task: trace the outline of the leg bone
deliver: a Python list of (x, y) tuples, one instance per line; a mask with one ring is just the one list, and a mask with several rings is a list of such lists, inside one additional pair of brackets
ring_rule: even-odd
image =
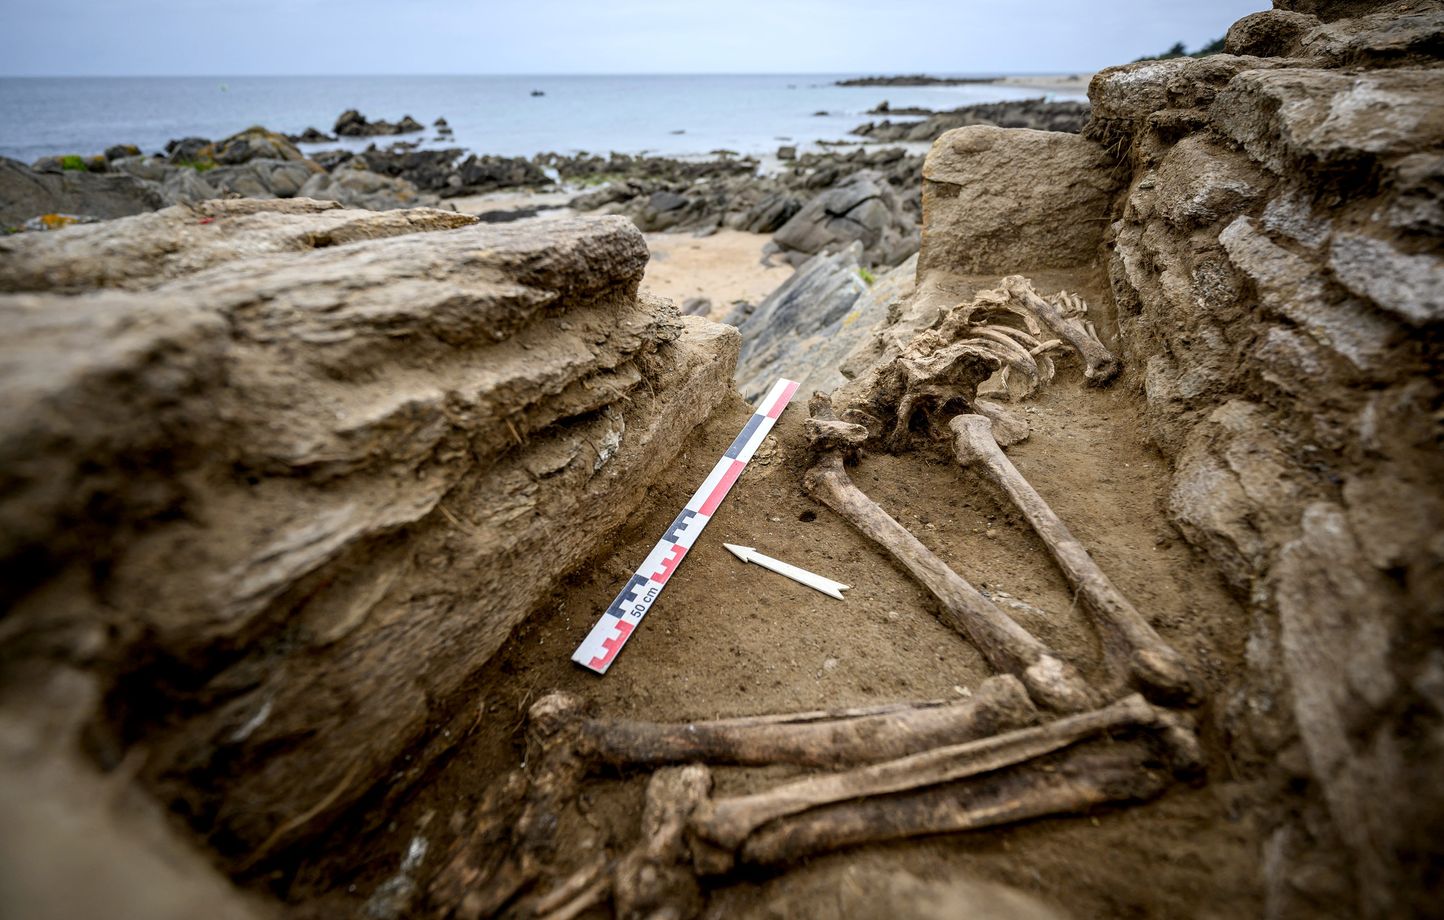
[(848, 846), (889, 841), (931, 834), (959, 832), (1023, 821), (1049, 815), (1080, 813), (1101, 805), (1145, 800), (1160, 794), (1171, 781), (1167, 771), (1153, 768), (1153, 755), (1147, 742), (1130, 741), (1069, 749), (1040, 764), (1029, 763), (966, 780), (899, 795), (841, 803), (780, 820), (758, 830), (739, 848), (739, 863), (777, 866)]
[(861, 532), (878, 543), (932, 593), (942, 607), (945, 620), (971, 641), (995, 669), (1018, 675), (1037, 703), (1061, 711), (1081, 711), (1095, 705), (1096, 696), (1075, 670), (983, 596), (855, 486), (846, 473), (841, 458), (835, 453), (826, 453), (804, 478), (805, 491), (843, 516)]
[(615, 765), (648, 766), (693, 762), (748, 765), (789, 764), (818, 767), (836, 767), (884, 760), (1032, 724), (1038, 715), (1023, 686), (1009, 674), (983, 680), (969, 699), (945, 703), (920, 703), (832, 713), (824, 712), (672, 724), (629, 721), (585, 720), (580, 735), (589, 759)]
[(735, 850), (751, 833), (771, 821), (822, 806), (942, 784), (1012, 766), (1053, 752), (1106, 731), (1156, 723), (1155, 709), (1137, 694), (1095, 711), (1068, 716), (1045, 724), (838, 773), (810, 777), (760, 793), (705, 803), (693, 814), (692, 831), (713, 844)]
[(991, 421), (980, 415), (959, 415), (950, 422), (958, 461), (978, 470), (1002, 490), (1038, 534), (1092, 616), (1110, 660), (1142, 688), (1165, 699), (1184, 701), (1196, 698), (1196, 690), (1183, 658), (1167, 644), (1131, 603), (1121, 593), (1053, 511), (1016, 468), (994, 440)]

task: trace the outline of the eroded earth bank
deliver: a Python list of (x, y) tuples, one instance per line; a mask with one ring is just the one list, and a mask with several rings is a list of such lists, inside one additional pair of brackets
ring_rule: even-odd
[[(970, 125), (941, 135), (923, 167), (921, 251), (871, 283), (856, 279), (869, 239), (818, 256), (732, 328), (639, 293), (648, 247), (623, 214), (490, 224), (440, 209), (365, 211), (312, 200), (204, 200), (122, 219), (0, 239), (0, 552), (6, 608), (0, 641), (0, 890), (15, 916), (226, 917), (1399, 916), (1437, 911), (1444, 701), (1441, 326), (1444, 322), (1444, 13), (1439, 4), (1294, 0), (1235, 23), (1221, 55), (1130, 64), (1098, 73), (1083, 134)], [(780, 375), (804, 384), (605, 678), (569, 658)], [(842, 602), (742, 563), (722, 543), (755, 548), (851, 585)]]

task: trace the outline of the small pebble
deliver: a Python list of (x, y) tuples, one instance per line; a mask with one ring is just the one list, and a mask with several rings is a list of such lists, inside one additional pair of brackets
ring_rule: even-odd
[(839, 663), (838, 659), (834, 658), (827, 658), (823, 664), (823, 669), (826, 671), (833, 671), (838, 667)]

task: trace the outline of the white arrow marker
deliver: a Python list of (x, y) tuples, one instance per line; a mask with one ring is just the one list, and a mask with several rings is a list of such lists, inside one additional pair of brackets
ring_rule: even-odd
[(851, 586), (824, 577), (757, 552), (754, 548), (725, 543), (725, 547), (744, 563), (754, 563), (837, 599), (845, 599), (841, 592)]

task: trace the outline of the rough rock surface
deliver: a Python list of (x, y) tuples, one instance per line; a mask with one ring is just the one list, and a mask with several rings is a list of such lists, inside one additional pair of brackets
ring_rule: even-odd
[(923, 167), (923, 231), (919, 268), (924, 274), (935, 269), (971, 273), (1008, 273), (1024, 265), (1034, 268), (1063, 268), (1086, 263), (1096, 258), (1114, 182), (1103, 147), (1076, 134), (974, 126), (947, 132), (934, 144)]
[(321, 249), (358, 241), (463, 227), (476, 223), (475, 217), (430, 208), (373, 212), (343, 208), (339, 203), (304, 199), (265, 201), (240, 199), (203, 201), (105, 223), (76, 227), (63, 234), (21, 235), (0, 238), (0, 292), (43, 291), (74, 293), (93, 288), (143, 289), (230, 261), (264, 254)]
[(166, 203), (158, 191), (144, 183), (124, 174), (97, 174), (86, 171), (38, 172), (19, 162), (0, 157), (0, 231), (21, 226), (29, 219), (44, 214), (59, 213), (104, 219), (134, 215), (161, 207)]
[[(727, 395), (739, 340), (730, 328), (693, 318), (636, 294), (648, 253), (641, 235), (623, 218), (572, 219), (528, 227), (453, 224), (453, 218), (426, 211), (382, 216), (298, 202), (212, 203), (25, 241), (0, 259), (10, 287), (47, 287), (52, 269), (84, 250), (102, 254), (96, 265), (54, 269), (57, 285), (112, 285), (74, 294), (43, 292), (0, 296), (0, 584), (5, 586), (7, 653), (1, 678), (64, 661), (97, 682), (102, 702), (88, 713), (88, 745), (104, 765), (135, 760), (142, 780), (234, 869), (262, 861), (321, 828), (383, 780), (399, 789), (425, 765), (403, 755), (455, 719), (474, 720), (461, 687), (564, 573), (591, 557), (640, 501), (691, 431)], [(34, 683), (5, 681), (0, 703), (25, 708)]]
[(887, 183), (876, 173), (862, 171), (812, 199), (775, 232), (771, 243), (796, 265), (819, 253), (836, 251), (855, 241), (862, 244), (862, 262), (868, 266), (894, 265), (910, 256), (917, 246), (915, 225)]
[(739, 391), (749, 400), (762, 396), (780, 375), (799, 381), (801, 393), (828, 392), (848, 379), (841, 367), (846, 356), (887, 317), (890, 306), (911, 292), (916, 271), (916, 258), (911, 258), (868, 283), (864, 274), (861, 243), (855, 242), (838, 253), (813, 256), (738, 324), (743, 343), (736, 377)]
[(1222, 724), (1238, 763), (1269, 763), (1303, 795), (1277, 808), (1264, 865), (1273, 916), (1399, 916), (1437, 907), (1437, 828), (1444, 819), (1444, 800), (1434, 779), (1444, 758), (1444, 660), (1437, 647), (1444, 620), (1444, 456), (1439, 449), (1444, 285), (1444, 16), (1438, 3), (1388, 4), (1309, 1), (1246, 17), (1229, 30), (1226, 55), (1131, 65), (1102, 71), (1092, 83), (1093, 136), (1123, 152), (1128, 186), (1116, 203), (1105, 241), (1125, 357), (1140, 373), (1151, 437), (1177, 463), (1170, 508), (1187, 539), (1209, 556), (1254, 612), (1249, 670), (1227, 702)]

